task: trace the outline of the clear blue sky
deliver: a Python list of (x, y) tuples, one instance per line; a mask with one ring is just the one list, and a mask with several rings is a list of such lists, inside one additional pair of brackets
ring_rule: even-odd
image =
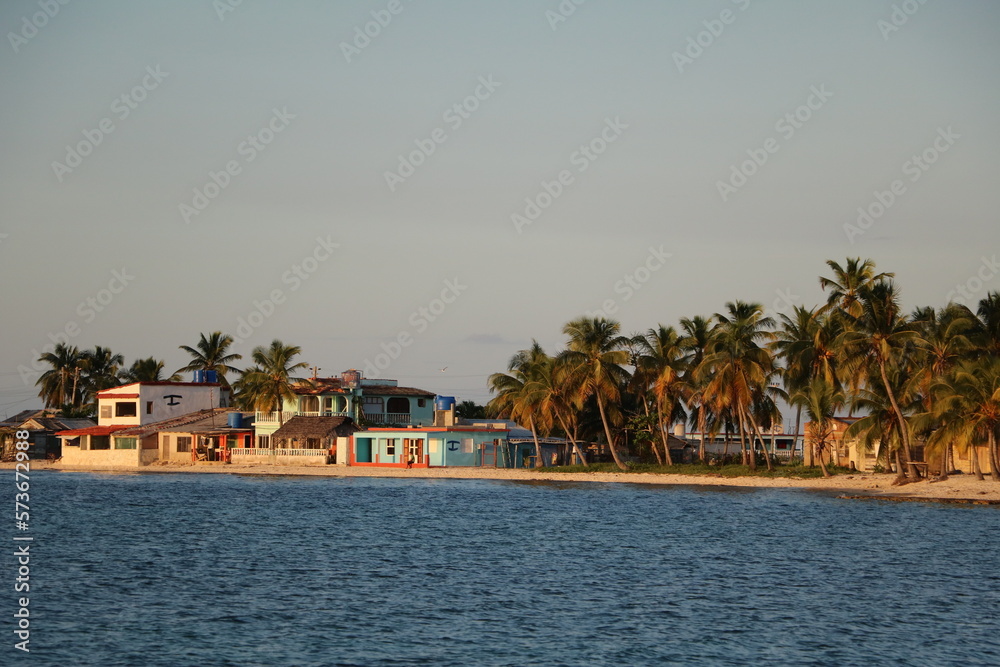
[[(217, 328), (237, 335), (241, 318), (254, 325), (237, 348), (242, 354), (275, 338), (303, 347), (303, 359), (330, 374), (365, 365), (401, 337), (406, 344), (379, 375), (444, 394), (485, 401), (485, 377), (536, 336), (551, 353), (560, 346), (562, 324), (609, 301), (627, 333), (719, 310), (736, 298), (778, 308), (819, 302), (824, 260), (864, 255), (898, 276), (906, 306), (943, 305), (958, 284), (977, 298), (1000, 285), (990, 262), (1000, 250), (995, 156), (1000, 155), (1000, 5), (991, 1), (685, 2), (430, 1), (242, 3), (224, 13), (220, 2), (10, 2), (0, 5), (4, 123), (0, 136), (2, 347), (0, 351), (0, 416), (39, 403), (18, 372), (60, 330), (81, 348), (104, 344), (127, 357), (157, 356), (172, 370), (186, 362), (178, 348)], [(875, 211), (892, 200), (861, 234), (848, 234), (860, 207)], [(270, 317), (267, 303), (276, 289), (282, 297)], [(562, 21), (559, 6), (577, 8)], [(912, 162), (926, 152), (933, 165)]]

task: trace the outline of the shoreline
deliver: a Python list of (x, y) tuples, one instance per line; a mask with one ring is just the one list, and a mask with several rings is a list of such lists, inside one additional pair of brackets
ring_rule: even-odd
[[(161, 473), (189, 473), (325, 477), (383, 477), (437, 479), (478, 479), (508, 481), (541, 481), (552, 482), (645, 484), (665, 486), (768, 488), (787, 488), (822, 491), (850, 500), (869, 500), (918, 501), (986, 505), (1000, 505), (1000, 484), (989, 480), (979, 481), (972, 475), (952, 475), (947, 481), (935, 482), (924, 480), (900, 486), (893, 486), (894, 474), (859, 473), (816, 479), (724, 476), (614, 472), (574, 473), (537, 472), (529, 469), (479, 468), (386, 468), (331, 466), (296, 466), (261, 464), (198, 465), (192, 464), (157, 464), (146, 466), (103, 468), (63, 465), (59, 462), (31, 461), (32, 470), (112, 474)], [(0, 463), (0, 468), (14, 470), (14, 463)]]

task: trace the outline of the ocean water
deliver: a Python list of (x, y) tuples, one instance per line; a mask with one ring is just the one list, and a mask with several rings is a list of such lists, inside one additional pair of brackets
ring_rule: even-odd
[[(31, 656), (23, 662), (38, 665), (764, 665), (1000, 665), (1000, 511), (993, 507), (852, 501), (796, 490), (718, 490), (630, 485), (365, 478), (311, 478), (176, 474), (110, 475), (42, 472), (32, 474)], [(15, 664), (11, 617), (6, 611), (8, 646), (0, 649), (0, 664)], [(15, 570), (7, 548), (2, 565), (10, 580)], [(16, 595), (3, 596), (12, 612)]]

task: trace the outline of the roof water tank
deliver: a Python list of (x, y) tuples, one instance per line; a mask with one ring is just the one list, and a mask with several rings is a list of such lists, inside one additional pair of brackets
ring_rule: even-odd
[(193, 383), (205, 383), (205, 374), (204, 376), (205, 371), (201, 370), (194, 370), (193, 373)]
[(229, 427), (235, 429), (242, 428), (242, 424), (243, 418), (242, 413), (238, 412), (230, 412), (227, 416), (227, 422)]
[(218, 383), (218, 375), (217, 370), (211, 369), (203, 371), (204, 375), (204, 382), (211, 383)]
[(435, 400), (435, 410), (445, 411), (454, 407), (456, 403), (455, 397), (450, 396), (437, 396)]

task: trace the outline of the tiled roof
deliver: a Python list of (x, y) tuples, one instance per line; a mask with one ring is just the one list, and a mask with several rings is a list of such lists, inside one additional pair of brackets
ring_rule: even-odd
[(311, 437), (316, 438), (329, 437), (335, 435), (345, 437), (352, 434), (359, 429), (350, 417), (310, 417), (296, 416), (288, 421), (271, 435), (276, 439), (287, 438), (291, 439)]
[(95, 436), (105, 436), (122, 430), (128, 427), (118, 425), (118, 426), (113, 425), (111, 426), (96, 426), (80, 429), (74, 429), (57, 432), (55, 435), (73, 437), (84, 435)]
[(171, 430), (203, 420), (210, 419), (213, 415), (221, 423), (225, 423), (226, 413), (233, 411), (228, 408), (215, 408), (202, 410), (169, 419), (143, 425), (126, 427), (119, 435), (143, 437), (152, 433), (167, 430)]

